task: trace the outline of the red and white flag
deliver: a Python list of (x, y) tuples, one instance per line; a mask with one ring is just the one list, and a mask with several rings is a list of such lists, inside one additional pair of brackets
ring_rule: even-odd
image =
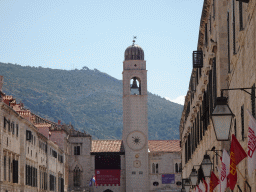
[(232, 138), (230, 150), (230, 174), (228, 175), (229, 181), (229, 186), (231, 190), (234, 190), (234, 188), (237, 182), (237, 173), (236, 168), (237, 170), (237, 166), (246, 156), (247, 158), (247, 155), (242, 147), (236, 138), (234, 134), (232, 134)]
[(228, 187), (227, 184), (227, 177), (229, 173), (230, 163), (230, 158), (226, 150), (224, 148), (223, 150), (222, 163), (220, 171), (220, 192), (224, 192), (227, 187)]
[(249, 115), (249, 119), (248, 136), (248, 153), (247, 151), (248, 159), (248, 173), (251, 178), (253, 172), (256, 168), (256, 150), (255, 152), (256, 146), (256, 121), (249, 111), (248, 109), (247, 111)]
[(210, 178), (206, 178), (207, 188), (207, 192), (210, 192)]
[(202, 182), (201, 180), (198, 186), (199, 188), (199, 190), (197, 191), (201, 192), (205, 192), (205, 188), (203, 183)]
[(210, 179), (210, 192), (214, 192), (212, 191), (216, 188), (215, 187), (219, 185), (219, 180), (217, 176), (215, 175), (213, 171), (212, 171)]
[(204, 189), (205, 187), (205, 192), (209, 192), (209, 184), (207, 182), (208, 181), (206, 177), (206, 182), (205, 179), (203, 179)]
[(199, 192), (199, 188), (198, 185), (195, 187), (195, 191), (198, 192)]

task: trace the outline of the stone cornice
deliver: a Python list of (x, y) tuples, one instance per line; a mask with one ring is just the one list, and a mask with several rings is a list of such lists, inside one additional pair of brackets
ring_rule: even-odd
[(210, 0), (204, 0), (204, 1), (201, 17), (199, 32), (198, 43), (197, 49), (200, 50), (201, 50), (204, 42), (205, 25), (205, 23), (206, 23), (209, 12), (210, 4)]

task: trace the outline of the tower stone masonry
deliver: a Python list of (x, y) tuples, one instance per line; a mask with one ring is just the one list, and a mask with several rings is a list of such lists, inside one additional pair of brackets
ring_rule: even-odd
[(147, 115), (148, 111), (147, 106), (147, 77), (146, 62), (144, 59), (144, 52), (142, 48), (137, 45), (133, 44), (126, 49), (125, 54), (125, 59), (123, 63), (123, 136), (123, 140), (125, 151), (126, 177), (126, 192), (149, 192), (148, 169), (148, 120)]

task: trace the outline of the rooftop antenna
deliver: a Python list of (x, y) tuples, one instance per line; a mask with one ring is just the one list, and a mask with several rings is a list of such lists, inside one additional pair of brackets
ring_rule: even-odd
[(133, 36), (133, 42), (132, 46), (134, 46), (135, 40), (136, 38), (137, 40), (137, 36)]

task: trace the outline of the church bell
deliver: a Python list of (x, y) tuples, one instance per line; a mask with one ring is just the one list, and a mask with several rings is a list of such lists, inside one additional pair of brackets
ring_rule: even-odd
[(136, 81), (136, 77), (133, 78), (133, 83), (131, 87), (131, 89), (138, 89), (137, 82)]

